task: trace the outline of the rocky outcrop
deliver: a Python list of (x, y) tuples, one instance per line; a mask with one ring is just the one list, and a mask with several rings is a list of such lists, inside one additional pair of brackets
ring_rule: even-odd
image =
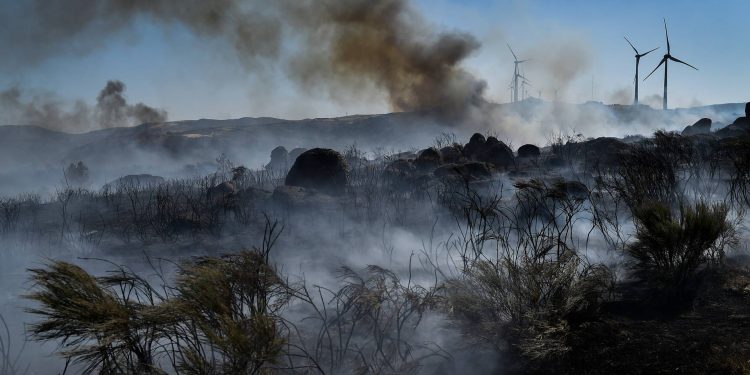
[(293, 164), (299, 156), (307, 150), (306, 148), (295, 148), (290, 151), (289, 151), (287, 159), (290, 164)]
[(750, 102), (745, 105), (745, 116), (737, 118), (733, 123), (723, 128), (718, 130), (715, 134), (721, 138), (744, 137), (750, 136)]
[(517, 155), (520, 158), (538, 158), (541, 154), (540, 148), (532, 144), (526, 144), (518, 148)]
[(431, 172), (437, 168), (442, 164), (442, 157), (440, 153), (434, 148), (428, 148), (419, 152), (417, 157), (414, 162), (415, 167), (421, 171), (427, 171)]
[(279, 146), (272, 150), (270, 157), (271, 157), (271, 160), (265, 167), (266, 170), (277, 170), (286, 171), (288, 167), (288, 153), (285, 147)]
[(488, 137), (484, 145), (482, 150), (476, 158), (477, 161), (489, 163), (497, 167), (506, 169), (515, 165), (515, 159), (512, 150), (504, 143), (498, 140), (494, 137)]
[(340, 153), (331, 149), (315, 148), (303, 153), (297, 158), (288, 173), (285, 180), (285, 185), (303, 187), (309, 189), (314, 189), (327, 194), (336, 195), (343, 194), (348, 183), (348, 165)]
[(483, 150), (486, 140), (482, 134), (476, 133), (471, 136), (469, 143), (463, 146), (463, 154), (466, 158), (474, 160)]
[(505, 144), (494, 137), (485, 138), (482, 134), (476, 133), (471, 138), (468, 144), (463, 147), (463, 155), (470, 160), (489, 163), (499, 168), (508, 168), (514, 165), (514, 158), (512, 150)]
[(702, 134), (710, 134), (711, 126), (712, 124), (712, 120), (708, 118), (702, 118), (692, 125), (687, 126), (681, 133), (684, 136), (690, 136)]
[(460, 162), (463, 158), (463, 147), (457, 143), (453, 145), (444, 147), (440, 149), (441, 156), (444, 163), (453, 163)]

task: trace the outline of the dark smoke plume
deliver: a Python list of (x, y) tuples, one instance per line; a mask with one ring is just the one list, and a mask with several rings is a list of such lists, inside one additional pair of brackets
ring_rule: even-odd
[[(103, 44), (117, 32), (127, 29), (139, 16), (164, 24), (180, 23), (197, 35), (223, 39), (231, 44), (245, 65), (257, 72), (263, 71), (259, 67), (281, 63), (287, 75), (305, 88), (345, 89), (351, 92), (373, 86), (385, 92), (393, 109), (398, 111), (423, 110), (438, 110), (451, 113), (462, 112), (468, 105), (481, 103), (485, 84), (461, 68), (460, 63), (479, 47), (479, 42), (469, 35), (461, 33), (439, 33), (429, 27), (407, 0), (277, 0), (271, 1), (243, 0), (34, 0), (21, 5), (5, 5), (7, 14), (13, 9), (20, 19), (0, 19), (0, 23), (8, 22), (12, 35), (0, 36), (0, 43), (18, 45), (20, 39), (27, 48), (19, 53), (29, 59), (41, 60), (53, 55), (91, 50)], [(21, 22), (18, 29), (11, 28)]]
[(153, 108), (141, 103), (132, 106), (128, 104), (123, 95), (126, 87), (123, 82), (115, 80), (116, 81), (108, 81), (106, 85), (100, 92), (97, 98), (97, 122), (102, 127), (113, 127), (128, 126), (134, 119), (136, 124), (166, 121), (167, 115), (165, 111)]
[(107, 81), (106, 85), (99, 93), (96, 106), (92, 108), (84, 102), (79, 100), (70, 105), (52, 93), (26, 93), (17, 85), (0, 92), (0, 125), (34, 125), (56, 130), (71, 132), (82, 132), (103, 128), (138, 125), (143, 123), (162, 122), (167, 121), (167, 112), (161, 109), (156, 109), (142, 103), (130, 105), (123, 94), (126, 87), (121, 81)]

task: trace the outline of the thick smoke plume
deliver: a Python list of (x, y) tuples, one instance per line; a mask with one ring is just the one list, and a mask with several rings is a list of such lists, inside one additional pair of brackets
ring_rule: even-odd
[(230, 43), (246, 66), (260, 72), (262, 66), (281, 65), (287, 75), (305, 88), (352, 91), (371, 86), (385, 92), (392, 109), (397, 111), (432, 110), (453, 113), (462, 112), (467, 105), (481, 103), (485, 84), (460, 67), (460, 63), (480, 46), (478, 41), (469, 35), (457, 32), (441, 33), (430, 27), (406, 0), (280, 0), (272, 1), (250, 0), (173, 0), (157, 1), (135, 0), (36, 0), (23, 5), (2, 5), (6, 11), (0, 13), (10, 15), (16, 6), (15, 13), (24, 15), (16, 19), (0, 20), (14, 31), (0, 38), (0, 44), (29, 46), (15, 57), (38, 61), (62, 53), (74, 53), (97, 48), (118, 32), (128, 28), (140, 16), (164, 24), (180, 24), (199, 36), (218, 38)]
[(108, 82), (98, 95), (96, 106), (92, 107), (80, 100), (70, 105), (52, 93), (28, 94), (17, 85), (0, 92), (0, 124), (36, 125), (51, 129), (72, 132), (79, 132), (105, 128), (137, 125), (142, 123), (163, 122), (167, 120), (167, 112), (162, 109), (157, 109), (142, 103), (132, 105), (128, 103), (124, 95), (126, 87), (123, 82), (116, 80)]
[(112, 127), (127, 126), (133, 118), (138, 124), (156, 122), (165, 122), (168, 116), (164, 110), (156, 109), (141, 103), (129, 106), (123, 94), (126, 88), (124, 83), (120, 81), (108, 81), (97, 97), (97, 115), (99, 124), (104, 127)]

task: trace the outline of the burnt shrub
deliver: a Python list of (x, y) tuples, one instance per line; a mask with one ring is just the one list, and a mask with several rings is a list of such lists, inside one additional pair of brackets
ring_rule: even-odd
[(709, 204), (701, 202), (694, 205), (682, 204), (676, 213), (664, 203), (649, 203), (633, 211), (636, 228), (636, 241), (626, 249), (634, 261), (632, 265), (634, 273), (644, 281), (659, 289), (669, 292), (679, 292), (690, 282), (701, 265), (710, 261), (721, 261), (724, 253), (724, 247), (728, 245), (733, 236), (733, 227), (727, 218), (729, 209), (724, 204)]

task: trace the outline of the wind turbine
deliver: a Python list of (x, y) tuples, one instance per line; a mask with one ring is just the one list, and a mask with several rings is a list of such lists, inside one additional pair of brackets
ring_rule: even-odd
[(664, 63), (664, 82), (663, 105), (663, 109), (667, 111), (667, 102), (668, 72), (668, 61), (671, 60), (688, 66), (696, 70), (698, 70), (697, 68), (683, 61), (676, 58), (671, 55), (671, 50), (668, 35), (666, 20), (664, 19), (665, 34), (667, 43), (667, 52), (657, 67), (645, 78), (644, 77), (644, 81), (649, 77)]
[(518, 102), (518, 78), (522, 76), (519, 71), (519, 64), (529, 61), (529, 59), (523, 60), (519, 60), (509, 44), (507, 45), (514, 58), (514, 65), (513, 88), (513, 102)]
[(638, 105), (639, 101), (638, 96), (639, 90), (638, 86), (639, 74), (639, 66), (640, 58), (652, 52), (658, 48), (658, 47), (644, 53), (641, 55), (631, 42), (625, 37), (625, 39), (635, 52), (636, 66), (634, 83), (635, 85), (635, 92), (634, 105)]
[(526, 79), (525, 76), (519, 74), (519, 78), (521, 78), (522, 82), (521, 81), (522, 89), (522, 100), (525, 100), (527, 97), (527, 91), (526, 86), (532, 86), (529, 80)]

